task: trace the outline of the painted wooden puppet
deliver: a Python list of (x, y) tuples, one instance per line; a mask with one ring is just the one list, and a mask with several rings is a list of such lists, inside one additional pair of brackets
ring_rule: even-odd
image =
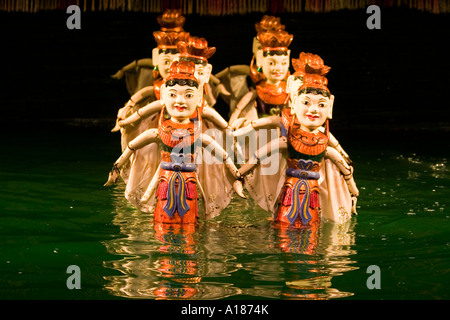
[[(216, 74), (216, 77), (220, 79), (228, 91), (233, 93), (230, 95), (222, 95), (222, 97), (229, 106), (230, 110), (230, 115), (235, 111), (236, 106), (243, 97), (251, 91), (256, 89), (248, 85), (246, 81), (261, 80), (261, 76), (255, 76), (258, 74), (262, 74), (262, 69), (258, 70), (256, 63), (256, 57), (261, 55), (263, 48), (257, 36), (253, 40), (251, 65), (233, 65)], [(279, 32), (284, 30), (285, 26), (280, 23), (280, 18), (274, 16), (264, 15), (261, 21), (257, 22), (255, 25), (256, 34), (262, 34), (266, 32)], [(247, 97), (239, 106), (242, 110), (245, 106), (244, 101), (248, 103), (256, 97), (252, 95)], [(243, 122), (236, 122), (233, 126), (238, 127)], [(239, 116), (239, 114), (234, 114), (233, 119)], [(245, 115), (241, 115), (242, 118)]]
[[(322, 213), (322, 217), (336, 221), (344, 221), (348, 219), (352, 211), (352, 196), (355, 200), (359, 193), (353, 178), (353, 168), (347, 164), (342, 155), (335, 149), (328, 145), (329, 137), (328, 119), (331, 119), (334, 99), (327, 86), (327, 80), (324, 76), (317, 73), (304, 73), (302, 77), (302, 83), (291, 97), (289, 102), (290, 108), (284, 108), (280, 117), (274, 117), (261, 119), (252, 122), (251, 126), (255, 129), (273, 127), (280, 127), (282, 136), (277, 140), (273, 140), (258, 150), (250, 161), (239, 169), (240, 173), (245, 176), (246, 187), (254, 200), (264, 209), (273, 213), (276, 222), (297, 227), (303, 227), (317, 225), (320, 220), (320, 208), (329, 210), (329, 201), (339, 202), (330, 207), (338, 209), (334, 212), (328, 213)], [(335, 191), (342, 195), (338, 197), (332, 194), (320, 194), (319, 184), (325, 179), (336, 179), (340, 188)], [(263, 169), (259, 163), (271, 153), (278, 154), (272, 158), (279, 171), (275, 174), (264, 174)], [(338, 170), (324, 172), (324, 159), (329, 159)], [(247, 131), (248, 127), (237, 130), (234, 134), (238, 136)], [(279, 173), (279, 179), (272, 179)], [(333, 177), (326, 177), (327, 173)]]
[[(160, 77), (164, 77), (164, 73), (168, 68), (173, 60), (173, 55), (178, 54), (173, 46), (177, 39), (184, 37), (190, 33), (184, 31), (183, 27), (185, 23), (185, 18), (179, 10), (168, 9), (157, 17), (157, 21), (160, 26), (160, 30), (153, 33), (158, 46), (152, 50), (152, 58), (145, 58), (133, 61), (119, 70), (112, 77), (116, 79), (120, 79), (125, 76), (127, 89), (131, 96), (133, 95), (144, 87), (153, 86), (154, 81)], [(163, 33), (172, 37), (172, 44), (165, 43), (159, 44), (156, 33)], [(167, 59), (169, 59), (169, 65), (166, 65)]]
[[(204, 131), (208, 129), (216, 129), (219, 131), (229, 128), (228, 122), (223, 119), (217, 111), (210, 107), (207, 96), (207, 85), (210, 80), (212, 65), (207, 61), (215, 52), (215, 47), (209, 47), (207, 42), (204, 38), (190, 37), (187, 42), (179, 42), (177, 45), (180, 53), (179, 60), (182, 61), (190, 61), (194, 63), (195, 67), (195, 75), (199, 82), (199, 86), (203, 89), (204, 94), (200, 111), (204, 120), (202, 130)], [(162, 106), (161, 101), (157, 100), (145, 106), (124, 120), (119, 121), (118, 124), (120, 127), (139, 126), (141, 121), (147, 121), (146, 119), (154, 117), (161, 110)]]
[[(208, 59), (215, 53), (215, 47), (209, 47), (207, 42), (204, 38), (190, 37), (188, 42), (179, 42), (177, 43), (180, 54), (180, 59), (186, 61), (193, 61), (195, 66), (195, 75), (199, 82), (199, 87), (204, 88), (208, 82), (212, 66), (208, 63)], [(136, 180), (141, 181), (141, 175), (144, 174), (150, 177), (153, 176), (161, 159), (156, 144), (150, 144), (136, 151), (137, 157), (142, 160), (133, 165), (134, 170), (131, 170), (129, 163), (125, 163), (123, 168), (120, 172), (122, 179), (127, 183), (132, 180), (132, 186), (138, 186), (133, 181)], [(163, 104), (160, 100), (156, 100), (145, 106), (137, 110), (135, 113), (123, 120), (117, 121), (122, 131), (132, 132), (137, 129), (138, 131), (143, 132), (148, 129), (158, 127), (159, 115), (162, 108)], [(214, 134), (210, 132), (208, 133), (216, 138), (215, 134), (219, 136), (217, 140), (221, 140), (222, 131), (228, 127), (228, 123), (212, 108), (208, 106), (205, 94), (202, 100), (202, 105), (200, 109), (202, 113), (202, 132), (209, 130), (214, 130)], [(207, 175), (211, 167), (207, 166), (201, 173)], [(122, 144), (123, 151), (127, 146), (128, 144)], [(215, 179), (210, 179), (205, 183), (211, 183)]]
[(237, 104), (235, 109), (231, 115), (229, 122), (233, 126), (236, 119), (244, 117), (246, 120), (245, 124), (264, 116), (276, 115), (280, 115), (282, 109), (288, 104), (288, 95), (286, 92), (287, 77), (289, 76), (290, 54), (289, 46), (293, 39), (293, 36), (284, 30), (271, 30), (258, 33), (257, 37), (262, 49), (256, 51), (254, 62), (256, 67), (252, 64), (250, 67), (251, 77), (256, 86), (256, 90), (252, 90), (245, 94)]
[[(200, 81), (195, 77), (195, 65), (192, 61), (181, 60), (173, 63), (164, 85), (161, 86), (161, 95), (162, 109), (159, 113), (158, 128), (149, 129), (130, 142), (127, 148), (115, 163), (105, 186), (117, 181), (122, 165), (132, 157), (131, 166), (140, 161), (135, 152), (147, 144), (159, 144), (161, 148), (161, 161), (155, 173), (151, 178), (142, 173), (139, 181), (134, 181), (139, 187), (131, 186), (129, 180), (125, 193), (126, 198), (134, 205), (142, 211), (150, 212), (154, 210), (154, 221), (164, 223), (196, 223), (199, 216), (197, 186), (201, 192), (203, 198), (205, 218), (211, 218), (219, 214), (228, 204), (232, 196), (234, 187), (238, 194), (242, 195), (242, 187), (240, 180), (240, 174), (226, 152), (216, 141), (206, 134), (202, 133), (202, 114), (203, 92)], [(198, 163), (199, 149), (204, 150), (201, 146), (214, 149), (215, 155), (206, 162), (205, 154), (202, 155), (202, 167)], [(213, 176), (204, 177), (199, 171), (203, 170), (204, 166), (210, 166), (214, 168)], [(211, 189), (211, 183), (204, 183), (206, 179), (215, 180)], [(221, 161), (212, 161), (218, 157)]]
[[(325, 199), (322, 202), (322, 218), (334, 221), (342, 221), (350, 218), (350, 210), (346, 209), (348, 207), (348, 203), (352, 203), (352, 212), (356, 213), (356, 197), (349, 199), (349, 194), (345, 189), (345, 182), (341, 178), (340, 170), (331, 160), (325, 159), (324, 164), (321, 168), (322, 173), (319, 185), (321, 190), (320, 197)], [(314, 54), (301, 52), (299, 59), (292, 59), (292, 64), (295, 70), (294, 74), (289, 76), (287, 82), (286, 91), (290, 96), (289, 105), (290, 107), (298, 95), (298, 90), (303, 83), (305, 75), (310, 74), (316, 74), (324, 76), (329, 72), (330, 68), (326, 66), (320, 56)], [(254, 193), (254, 196), (259, 195), (260, 199), (259, 204), (266, 210), (273, 211), (273, 181), (278, 181), (284, 171), (281, 170), (275, 173), (271, 173), (271, 183), (263, 182), (267, 179), (264, 175), (258, 178), (263, 180), (259, 191)], [(281, 118), (277, 116), (271, 116), (265, 118), (252, 121), (250, 125), (240, 129), (236, 134), (242, 139), (241, 135), (245, 135), (257, 128), (272, 128), (281, 126)], [(328, 131), (328, 146), (338, 151), (345, 161), (345, 165), (351, 170), (352, 163), (347, 154), (340, 145), (336, 138)], [(261, 138), (257, 147), (262, 147), (262, 143)], [(324, 132), (325, 128), (323, 126), (318, 129)], [(256, 167), (255, 172), (261, 170)], [(252, 149), (256, 151), (256, 146)], [(256, 177), (260, 176), (257, 172)]]

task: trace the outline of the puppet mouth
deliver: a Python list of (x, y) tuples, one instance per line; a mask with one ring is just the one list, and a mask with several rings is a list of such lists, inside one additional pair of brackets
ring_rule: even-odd
[(185, 111), (187, 107), (185, 106), (174, 106), (177, 111), (181, 112)]
[(320, 117), (316, 115), (307, 115), (308, 119), (312, 121), (314, 121)]

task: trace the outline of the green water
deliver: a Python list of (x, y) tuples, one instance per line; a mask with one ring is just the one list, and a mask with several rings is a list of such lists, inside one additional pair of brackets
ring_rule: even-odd
[[(450, 239), (448, 196), (450, 181), (447, 155), (421, 149), (414, 153), (410, 145), (399, 143), (394, 146), (379, 144), (368, 147), (347, 139), (341, 140), (355, 163), (355, 178), (361, 193), (358, 203), (358, 215), (345, 225), (322, 223), (317, 240), (306, 231), (293, 230), (281, 231), (272, 226), (267, 213), (258, 209), (252, 202), (234, 198), (229, 208), (213, 220), (201, 223), (196, 230), (173, 230), (155, 231), (150, 214), (141, 213), (126, 202), (123, 196), (124, 185), (120, 183), (112, 188), (103, 187), (108, 171), (120, 152), (119, 137), (108, 132), (108, 128), (70, 127), (52, 131), (51, 125), (17, 134), (4, 141), (0, 171), (0, 299), (107, 299), (130, 298), (171, 299), (334, 299), (449, 299)], [(70, 275), (66, 271), (69, 265), (79, 265), (81, 289), (68, 290), (66, 282)], [(372, 264), (380, 267), (381, 289), (368, 289), (366, 283), (369, 276), (367, 269)]]

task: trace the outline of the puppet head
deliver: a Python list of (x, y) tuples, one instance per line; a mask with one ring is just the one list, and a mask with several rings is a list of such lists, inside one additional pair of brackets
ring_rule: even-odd
[(289, 61), (290, 51), (288, 48), (293, 39), (293, 36), (285, 31), (277, 31), (271, 30), (256, 35), (262, 47), (256, 54), (256, 64), (259, 70), (261, 69), (268, 82), (275, 83), (284, 79), (285, 79), (288, 74), (289, 68)]
[(329, 72), (331, 68), (325, 65), (321, 57), (316, 54), (301, 52), (298, 59), (292, 58), (292, 64), (295, 71), (294, 74), (289, 76), (287, 82), (286, 92), (292, 95), (295, 95), (300, 87), (303, 83), (303, 79), (306, 73), (313, 74), (318, 74), (324, 76)]
[(327, 86), (328, 80), (323, 75), (306, 73), (303, 78), (303, 83), (291, 100), (291, 113), (297, 117), (302, 129), (309, 132), (313, 132), (323, 125), (324, 125), (327, 119), (331, 119), (334, 100), (334, 96), (330, 92)]
[(170, 67), (169, 74), (161, 88), (161, 99), (166, 110), (173, 120), (180, 123), (187, 122), (201, 104), (202, 103), (203, 93), (198, 80), (195, 76), (195, 64), (190, 61), (180, 60), (182, 61), (174, 61)]
[(215, 47), (208, 47), (208, 42), (204, 38), (194, 37), (189, 37), (188, 41), (184, 42), (178, 42), (177, 46), (180, 53), (179, 60), (191, 61), (195, 63), (196, 77), (199, 80), (201, 88), (209, 81), (212, 70), (212, 65), (208, 63), (208, 59), (215, 53), (216, 49)]
[[(176, 44), (180, 41), (186, 41), (189, 37), (189, 33), (184, 31), (180, 32), (174, 32), (156, 31), (153, 33), (156, 43), (157, 43), (157, 47), (153, 49), (152, 56), (152, 61), (156, 68), (155, 68), (161, 75), (164, 79), (167, 77), (171, 63), (179, 56), (179, 52)], [(155, 79), (158, 75), (154, 75)]]
[[(274, 16), (264, 15), (261, 21), (255, 24), (255, 27), (257, 34), (269, 31), (271, 30), (276, 31), (281, 31), (285, 30), (285, 26), (281, 24), (280, 19), (280, 18)], [(256, 36), (255, 38), (254, 36), (252, 51), (255, 56), (257, 52), (262, 49), (261, 44)]]

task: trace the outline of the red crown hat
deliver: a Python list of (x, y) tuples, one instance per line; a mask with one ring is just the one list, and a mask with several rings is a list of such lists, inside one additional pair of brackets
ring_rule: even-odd
[(181, 41), (176, 44), (180, 53), (180, 60), (187, 59), (198, 63), (200, 59), (200, 63), (206, 64), (209, 58), (215, 53), (216, 49), (215, 47), (208, 47), (208, 42), (204, 38), (194, 37), (190, 36), (187, 42)]
[(179, 61), (175, 61), (171, 64), (168, 77), (165, 80), (166, 82), (170, 80), (176, 79), (185, 80), (192, 80), (196, 82), (197, 83), (199, 82), (195, 76), (195, 65), (194, 63), (190, 61), (181, 60)]
[(327, 86), (328, 82), (327, 78), (321, 75), (314, 73), (305, 73), (303, 77), (303, 83), (298, 90), (300, 91), (306, 88), (315, 88), (323, 90), (330, 92)]
[(157, 44), (157, 48), (162, 49), (177, 49), (177, 43), (180, 41), (186, 41), (188, 40), (190, 35), (189, 32), (183, 32), (185, 31), (177, 32), (176, 32), (154, 31), (153, 35)]
[(323, 61), (321, 57), (315, 54), (302, 52), (299, 57), (299, 59), (292, 59), (292, 64), (295, 71), (293, 75), (296, 76), (303, 76), (308, 73), (309, 74), (316, 74), (324, 76), (329, 72), (331, 68), (327, 66), (325, 66)]
[(287, 51), (289, 46), (293, 39), (293, 35), (285, 31), (279, 31), (269, 30), (269, 31), (258, 33), (257, 37), (262, 46), (262, 51)]
[(180, 32), (184, 31), (183, 28), (185, 21), (185, 17), (181, 14), (181, 10), (177, 10), (177, 9), (174, 10), (168, 9), (161, 15), (157, 17), (157, 21), (160, 26), (160, 30), (166, 32)]
[(259, 33), (265, 32), (271, 30), (276, 31), (280, 31), (285, 30), (285, 26), (281, 24), (280, 19), (280, 18), (273, 16), (264, 15), (261, 21), (255, 24), (255, 28), (258, 34)]

